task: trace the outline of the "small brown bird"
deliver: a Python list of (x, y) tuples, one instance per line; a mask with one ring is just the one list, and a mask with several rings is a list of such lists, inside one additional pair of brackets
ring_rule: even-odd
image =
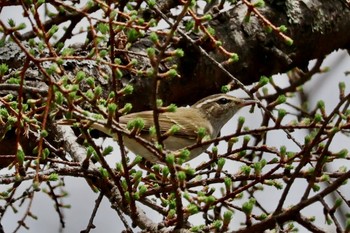
[[(161, 134), (168, 132), (172, 126), (176, 125), (178, 129), (164, 139), (163, 144), (166, 150), (175, 151), (198, 143), (198, 129), (205, 129), (207, 135), (212, 139), (217, 137), (221, 129), (234, 115), (243, 106), (255, 104), (255, 101), (248, 101), (225, 94), (216, 94), (207, 97), (201, 100), (189, 107), (178, 107), (175, 112), (165, 112), (159, 114), (159, 123)], [(142, 111), (125, 115), (119, 118), (119, 123), (126, 126), (131, 121), (135, 119), (142, 119), (144, 125), (140, 132), (140, 136), (148, 141), (153, 141), (157, 138), (151, 135), (149, 130), (154, 124), (153, 111)], [(132, 137), (124, 136), (122, 141), (126, 147), (134, 153), (143, 157), (149, 161), (155, 163), (159, 162), (159, 158), (153, 153)], [(89, 122), (89, 127), (100, 131), (112, 137), (117, 141), (117, 136), (110, 128), (103, 124), (96, 122)], [(190, 151), (190, 155), (189, 160), (195, 158), (207, 149), (210, 145), (205, 145), (197, 147)]]

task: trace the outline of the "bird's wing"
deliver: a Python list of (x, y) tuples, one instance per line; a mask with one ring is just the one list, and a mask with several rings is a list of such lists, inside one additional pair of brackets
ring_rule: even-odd
[[(197, 132), (199, 128), (205, 128), (208, 134), (212, 136), (213, 130), (209, 122), (203, 121), (203, 117), (200, 113), (192, 111), (188, 108), (181, 108), (183, 107), (177, 109), (175, 113), (169, 112), (159, 114), (159, 121), (162, 122), (161, 133), (163, 133), (170, 129), (174, 125), (178, 125), (181, 129), (172, 136), (184, 137), (188, 137), (197, 138)], [(134, 119), (139, 118), (143, 119), (144, 123), (144, 130), (148, 130), (150, 127), (154, 126), (152, 111), (146, 111), (144, 112), (134, 113), (126, 115), (120, 117), (120, 123), (125, 124)]]
[[(172, 135), (172, 136), (188, 138), (189, 139), (196, 139), (198, 135), (198, 128), (204, 128), (208, 134), (212, 137), (218, 136), (213, 134), (213, 129), (210, 123), (202, 116), (200, 112), (192, 111), (188, 108), (181, 107), (177, 109), (175, 113), (169, 112), (159, 114), (159, 121), (162, 122), (161, 129), (161, 133), (167, 132), (173, 125), (177, 125), (181, 129)], [(125, 126), (132, 120), (139, 118), (143, 119), (144, 123), (144, 127), (142, 131), (148, 134), (150, 128), (154, 126), (154, 121), (152, 111), (145, 111), (143, 112), (133, 113), (122, 116), (119, 119), (120, 124), (125, 125)], [(87, 121), (90, 127), (94, 129), (98, 130), (108, 135), (113, 136), (110, 128), (101, 123), (95, 122), (89, 122)], [(64, 125), (71, 125), (77, 122), (76, 121), (68, 120), (62, 120), (57, 124)]]

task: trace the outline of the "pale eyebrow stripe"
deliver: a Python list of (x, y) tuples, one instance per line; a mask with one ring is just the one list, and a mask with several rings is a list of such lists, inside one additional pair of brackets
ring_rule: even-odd
[(217, 100), (222, 98), (222, 96), (218, 96), (218, 97), (211, 99), (206, 100), (202, 102), (195, 106), (198, 108), (199, 108), (206, 104), (210, 102), (214, 102), (217, 101)]

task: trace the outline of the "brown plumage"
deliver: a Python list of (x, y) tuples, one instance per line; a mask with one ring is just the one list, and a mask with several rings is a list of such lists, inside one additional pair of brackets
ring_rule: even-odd
[[(216, 138), (224, 124), (226, 124), (241, 107), (255, 103), (252, 101), (245, 101), (226, 94), (216, 94), (205, 98), (199, 101), (190, 107), (180, 107), (174, 112), (159, 113), (159, 121), (160, 129), (162, 134), (168, 131), (173, 125), (177, 125), (180, 129), (180, 130), (165, 138), (163, 142), (164, 148), (171, 151), (175, 151), (192, 145), (196, 144), (198, 140), (198, 128), (204, 128), (211, 139)], [(119, 118), (120, 125), (126, 125), (132, 120), (139, 118), (144, 121), (144, 127), (140, 132), (141, 137), (148, 141), (155, 141), (156, 137), (150, 135), (149, 130), (150, 127), (154, 126), (153, 117), (153, 111), (144, 111), (125, 115)], [(159, 159), (148, 149), (131, 137), (125, 136), (124, 135), (123, 140), (124, 145), (133, 152), (143, 157), (152, 162), (159, 162)], [(113, 136), (110, 129), (103, 124), (95, 122), (89, 124), (91, 128), (98, 130), (108, 135)], [(193, 159), (207, 149), (209, 145), (204, 145), (191, 150), (190, 159)]]

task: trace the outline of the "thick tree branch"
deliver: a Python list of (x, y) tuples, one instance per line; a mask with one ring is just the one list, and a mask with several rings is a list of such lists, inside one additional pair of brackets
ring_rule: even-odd
[[(306, 68), (309, 61), (323, 56), (335, 50), (349, 47), (350, 41), (350, 35), (347, 30), (350, 26), (350, 10), (341, 0), (320, 1), (314, 0), (307, 3), (300, 1), (286, 1), (282, 6), (274, 2), (263, 8), (258, 8), (262, 15), (276, 26), (285, 25), (288, 29), (285, 34), (293, 39), (294, 44), (290, 46), (280, 37), (276, 33), (266, 33), (266, 26), (253, 13), (250, 18), (250, 22), (245, 22), (244, 18), (248, 8), (241, 4), (228, 11), (216, 14), (210, 24), (216, 31), (216, 37), (222, 41), (224, 48), (239, 55), (239, 61), (225, 66), (233, 75), (245, 84), (250, 84), (258, 80), (261, 75), (270, 75), (284, 72), (294, 67)], [(165, 104), (174, 103), (181, 105), (190, 104), (203, 97), (219, 91), (222, 86), (232, 81), (199, 50), (197, 45), (183, 38), (176, 46), (185, 50), (185, 56), (178, 61), (181, 78), (165, 79), (161, 81), (159, 96), (163, 98)], [(128, 97), (123, 101), (132, 103), (135, 111), (151, 108), (150, 104), (151, 90), (151, 80), (129, 74), (124, 76), (124, 83), (130, 83), (134, 85), (134, 95)], [(145, 51), (152, 43), (143, 38), (139, 43), (135, 43), (131, 49), (134, 53), (129, 53), (130, 58), (135, 58), (142, 63), (146, 61)], [(21, 56), (10, 56), (6, 51), (16, 51), (12, 48), (10, 49), (2, 48), (0, 52), (0, 62), (6, 63), (13, 67), (21, 63)], [(203, 42), (201, 46), (212, 56), (220, 62), (227, 60), (227, 58)], [(90, 69), (98, 69), (98, 66), (93, 66), (86, 64), (76, 64), (81, 68), (87, 65)], [(12, 43), (6, 46), (14, 47)], [(90, 72), (99, 75), (96, 71)], [(145, 101), (137, 101), (141, 98)]]
[[(239, 61), (224, 67), (243, 83), (250, 84), (258, 80), (261, 75), (270, 75), (287, 71), (294, 67), (305, 69), (310, 60), (322, 57), (331, 52), (338, 49), (348, 48), (350, 44), (350, 35), (347, 31), (350, 27), (350, 10), (340, 0), (320, 1), (314, 0), (307, 3), (303, 1), (286, 1), (283, 6), (271, 4), (263, 8), (257, 9), (276, 26), (285, 25), (288, 29), (285, 34), (293, 39), (294, 44), (290, 46), (278, 35), (266, 32), (266, 26), (253, 14), (248, 23), (243, 21), (248, 8), (242, 4), (228, 11), (216, 15), (210, 24), (216, 31), (216, 36), (222, 41), (224, 48), (239, 55)], [(221, 86), (233, 81), (227, 77), (202, 54), (198, 51), (197, 47), (186, 40), (179, 44), (185, 51), (185, 56), (180, 60), (181, 79), (166, 80), (162, 82), (161, 95), (170, 102), (187, 103), (212, 93), (220, 91)], [(211, 55), (221, 62), (228, 58), (212, 50)]]

